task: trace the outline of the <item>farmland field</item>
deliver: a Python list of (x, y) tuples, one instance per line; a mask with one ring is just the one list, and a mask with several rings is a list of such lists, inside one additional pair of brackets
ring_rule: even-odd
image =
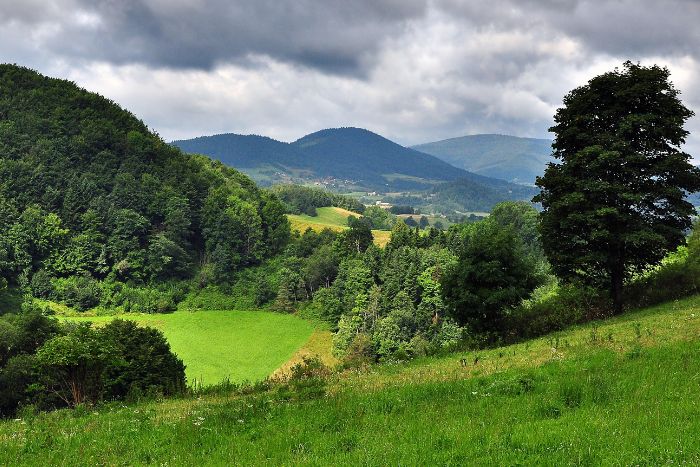
[[(195, 312), (179, 311), (171, 314), (124, 314), (117, 317), (133, 320), (142, 325), (158, 328), (163, 332), (173, 350), (185, 363), (188, 383), (215, 384), (228, 377), (232, 382), (257, 381), (267, 377), (291, 358), (307, 341), (314, 330), (314, 324), (291, 315), (259, 311), (201, 311)], [(65, 318), (77, 321), (91, 321), (99, 325), (115, 318), (114, 316)]]
[[(358, 217), (362, 217), (361, 215), (341, 208), (333, 207), (316, 208), (318, 215), (314, 217), (306, 215), (287, 215), (290, 222), (292, 230), (297, 230), (302, 233), (309, 228), (318, 231), (328, 228), (334, 231), (341, 231), (347, 228), (347, 218), (351, 215)], [(384, 246), (389, 241), (390, 235), (390, 231), (373, 230), (374, 242), (379, 246)]]

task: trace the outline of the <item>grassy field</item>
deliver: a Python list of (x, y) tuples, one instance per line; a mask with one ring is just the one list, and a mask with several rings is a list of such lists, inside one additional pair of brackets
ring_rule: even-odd
[[(350, 215), (361, 217), (359, 214), (337, 207), (323, 207), (317, 209), (318, 215), (314, 217), (306, 215), (295, 215), (289, 214), (287, 216), (290, 221), (292, 230), (297, 230), (302, 233), (309, 228), (318, 231), (328, 228), (335, 231), (341, 231), (347, 228), (347, 219)], [(388, 242), (390, 238), (390, 231), (373, 230), (374, 242), (379, 246), (385, 246)]]
[[(262, 380), (284, 364), (308, 341), (314, 330), (314, 324), (291, 315), (258, 311), (203, 311), (193, 312), (179, 311), (171, 314), (123, 314), (121, 318), (134, 320), (143, 325), (158, 328), (164, 333), (173, 350), (185, 363), (188, 383), (216, 384), (226, 378), (234, 382)], [(72, 320), (104, 323), (114, 318), (110, 316), (67, 318)]]
[(587, 465), (624, 465), (699, 464), (700, 403), (698, 399), (700, 364), (700, 296), (576, 328), (528, 342), (481, 352), (418, 360), (408, 364), (381, 365), (368, 371), (347, 372), (331, 379), (325, 396), (291, 400), (274, 391), (245, 396), (231, 394), (148, 403), (135, 406), (109, 406), (91, 411), (59, 411), (26, 419), (0, 423), (0, 465), (188, 464), (207, 465)]

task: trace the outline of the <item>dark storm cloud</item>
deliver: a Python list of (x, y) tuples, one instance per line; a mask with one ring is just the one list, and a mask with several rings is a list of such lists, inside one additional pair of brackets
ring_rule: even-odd
[[(77, 24), (70, 14), (54, 15), (56, 26), (62, 30), (44, 44), (58, 54), (119, 64), (138, 63), (161, 67), (210, 69), (221, 63), (239, 63), (251, 55), (265, 55), (275, 59), (332, 72), (354, 73), (362, 71), (388, 35), (399, 34), (406, 21), (423, 15), (426, 7), (425, 0), (366, 0), (354, 1), (338, 0), (281, 2), (277, 0), (234, 1), (218, 0), (201, 1), (195, 0), (109, 0), (69, 2), (63, 0), (67, 8), (96, 19), (95, 23)], [(3, 16), (34, 25), (48, 20), (39, 8), (28, 8), (16, 5), (3, 5)]]
[(554, 33), (577, 39), (592, 52), (614, 55), (625, 55), (633, 58), (652, 55), (691, 55), (700, 58), (700, 30), (697, 26), (700, 16), (700, 1), (696, 0), (491, 0), (486, 8), (482, 3), (463, 0), (443, 0), (438, 2), (439, 7), (482, 30), (489, 28), (536, 31), (543, 35)]

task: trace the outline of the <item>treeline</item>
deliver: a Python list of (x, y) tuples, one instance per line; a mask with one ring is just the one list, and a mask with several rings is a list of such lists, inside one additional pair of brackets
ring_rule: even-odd
[(361, 214), (364, 212), (365, 206), (359, 201), (351, 197), (330, 192), (324, 189), (307, 187), (297, 185), (283, 184), (272, 187), (271, 191), (285, 204), (287, 212), (291, 214), (306, 214), (313, 217), (317, 215), (316, 209), (322, 207), (337, 207)]
[(452, 350), (465, 344), (465, 339), (499, 339), (507, 333), (506, 315), (537, 287), (548, 280), (547, 269), (542, 259), (537, 232), (537, 212), (528, 203), (504, 203), (495, 209), (493, 215), (483, 222), (454, 226), (448, 230), (410, 228), (403, 222), (395, 222), (389, 244), (383, 249), (373, 245), (369, 218), (351, 219), (350, 228), (341, 232), (309, 230), (292, 238), (275, 272), (261, 270), (256, 281), (249, 288), (265, 299), (273, 309), (291, 312), (301, 308), (303, 314), (327, 321), (337, 333), (334, 341), (335, 353), (350, 359), (357, 357), (368, 361), (404, 358)]
[[(271, 193), (259, 190), (251, 180), (234, 170), (206, 158), (189, 156), (167, 145), (141, 122), (109, 100), (85, 91), (66, 81), (47, 78), (27, 69), (3, 64), (0, 68), (0, 271), (0, 278), (12, 285), (26, 287), (32, 284), (37, 288), (49, 278), (56, 279), (74, 277), (139, 285), (196, 277), (201, 284), (227, 282), (241, 268), (257, 264), (282, 250), (289, 238), (289, 227), (282, 203)], [(76, 289), (68, 283), (64, 289)], [(42, 293), (62, 293), (55, 290)]]
[(82, 404), (116, 400), (136, 400), (142, 397), (168, 396), (184, 391), (186, 384), (183, 362), (171, 352), (170, 347), (162, 333), (155, 329), (139, 327), (132, 321), (115, 320), (100, 328), (94, 328), (88, 323), (76, 324), (60, 323), (34, 310), (26, 310), (20, 314), (7, 314), (0, 317), (0, 417), (16, 416), (18, 410), (31, 411), (77, 406)]

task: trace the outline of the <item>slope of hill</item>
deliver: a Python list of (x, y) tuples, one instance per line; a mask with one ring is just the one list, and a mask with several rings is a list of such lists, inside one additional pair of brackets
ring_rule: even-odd
[(413, 149), (433, 155), (455, 166), (482, 175), (527, 184), (533, 184), (537, 176), (542, 175), (547, 163), (554, 160), (551, 156), (551, 140), (545, 139), (526, 138), (495, 134), (480, 134), (455, 138), (413, 146)]
[[(163, 332), (172, 349), (185, 364), (188, 384), (192, 386), (213, 385), (225, 380), (237, 383), (262, 380), (286, 362), (310, 337), (314, 329), (314, 324), (289, 314), (260, 311), (222, 310), (208, 310), (199, 314), (185, 310), (163, 315), (143, 314), (122, 314), (119, 318), (132, 320), (143, 326), (155, 327)], [(65, 318), (74, 322), (92, 322), (101, 325), (113, 320), (115, 316), (81, 317)]]
[[(323, 207), (317, 209), (317, 216), (310, 216), (303, 214), (299, 215), (287, 214), (292, 230), (298, 230), (301, 234), (309, 228), (315, 231), (319, 232), (327, 228), (334, 231), (341, 231), (348, 228), (347, 218), (350, 216), (362, 217), (363, 215), (337, 207)], [(385, 246), (390, 239), (391, 231), (381, 230), (372, 230), (373, 238), (375, 244), (381, 247)]]
[(59, 411), (24, 420), (0, 421), (0, 465), (61, 465), (79, 459), (92, 464), (198, 463), (205, 450), (210, 464), (457, 465), (474, 464), (503, 465), (700, 464), (698, 440), (697, 377), (700, 371), (698, 334), (700, 330), (700, 298), (696, 296), (519, 344), (471, 353), (375, 367), (367, 371), (347, 372), (329, 380), (325, 388), (313, 379), (306, 380), (295, 390), (283, 387), (252, 395), (219, 394), (128, 406), (109, 406), (82, 411)]
[(386, 186), (387, 184), (399, 189), (415, 188), (423, 185), (462, 178), (469, 178), (488, 186), (491, 182), (485, 177), (477, 177), (431, 156), (399, 145), (381, 136), (364, 129), (354, 128), (339, 128), (322, 130), (306, 136), (291, 144), (302, 150), (313, 163), (313, 168), (322, 174), (338, 178), (342, 178), (351, 176), (367, 186)]
[[(228, 277), (234, 271), (278, 252), (290, 235), (282, 204), (268, 193), (262, 191), (245, 175), (203, 156), (192, 156), (166, 144), (130, 113), (106, 98), (79, 88), (72, 82), (45, 77), (31, 70), (13, 65), (0, 65), (0, 259), (0, 277), (14, 284), (32, 280), (39, 270), (45, 283), (54, 278), (74, 276), (144, 283), (191, 277), (202, 254), (215, 259), (211, 265), (220, 279)], [(258, 225), (255, 231), (248, 230), (247, 225)]]
[(193, 139), (173, 141), (171, 144), (188, 153), (204, 154), (220, 161), (229, 166), (237, 168), (243, 171), (257, 171), (262, 174), (277, 171), (291, 170), (306, 167), (307, 163), (305, 155), (294, 146), (267, 137), (254, 135), (221, 134), (217, 135), (198, 137)]

